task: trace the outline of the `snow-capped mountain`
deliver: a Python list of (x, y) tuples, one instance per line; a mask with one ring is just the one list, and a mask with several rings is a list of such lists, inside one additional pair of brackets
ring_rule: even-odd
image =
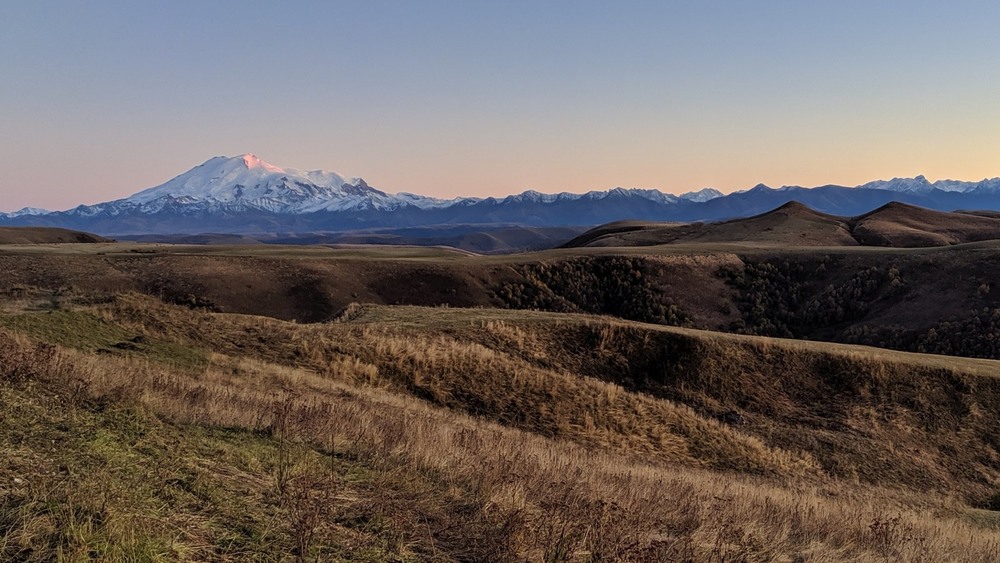
[(714, 199), (725, 196), (722, 192), (713, 188), (705, 188), (701, 190), (684, 193), (678, 196), (679, 199), (702, 203)]
[(313, 202), (318, 199), (330, 199), (358, 192), (351, 189), (359, 184), (360, 178), (348, 178), (332, 172), (287, 170), (265, 162), (251, 153), (237, 157), (216, 157), (158, 186), (144, 190), (126, 199), (130, 203), (142, 206), (154, 205), (166, 201), (202, 202), (223, 205), (235, 204), (247, 207), (275, 211), (294, 211), (301, 202)]
[(91, 217), (99, 215), (117, 216), (126, 213), (156, 214), (166, 210), (184, 213), (222, 213), (231, 214), (249, 211), (283, 214), (302, 214), (315, 212), (375, 209), (391, 210), (402, 206), (433, 207), (441, 204), (440, 200), (409, 194), (404, 197), (392, 196), (369, 186), (360, 178), (349, 178), (334, 172), (322, 171), (304, 171), (276, 166), (263, 161), (252, 153), (236, 157), (216, 157), (158, 186), (141, 191), (127, 198), (91, 206), (80, 206), (66, 213)]
[[(109, 219), (139, 216), (233, 216), (249, 213), (263, 213), (281, 215), (303, 215), (323, 213), (414, 211), (437, 211), (453, 208), (466, 208), (480, 204), (506, 206), (540, 205), (611, 199), (615, 201), (632, 200), (664, 205), (685, 201), (703, 202), (722, 195), (711, 187), (679, 197), (653, 189), (622, 188), (578, 194), (572, 193), (545, 194), (531, 190), (502, 198), (470, 198), (440, 199), (406, 192), (390, 194), (371, 187), (361, 177), (350, 177), (327, 171), (305, 171), (273, 165), (251, 153), (235, 157), (217, 156), (160, 185), (143, 190), (127, 198), (93, 205), (82, 205), (60, 214), (81, 219)], [(11, 219), (27, 215), (45, 215), (49, 213), (40, 209), (37, 213), (25, 211), (5, 215)]]
[(1000, 178), (986, 179), (976, 182), (945, 179), (932, 182), (928, 181), (925, 176), (919, 175), (913, 178), (894, 178), (890, 180), (879, 180), (860, 185), (858, 188), (865, 189), (878, 189), (904, 193), (925, 194), (938, 190), (945, 192), (968, 193), (974, 192), (985, 193), (993, 193), (1000, 192)]
[(0, 224), (68, 227), (107, 235), (207, 233), (299, 233), (456, 225), (585, 226), (625, 219), (660, 221), (709, 221), (743, 217), (768, 211), (795, 200), (821, 212), (854, 217), (893, 200), (947, 212), (959, 209), (1000, 209), (1000, 178), (971, 182), (941, 180), (932, 183), (922, 176), (877, 181), (852, 188), (832, 185), (813, 188), (786, 186), (776, 189), (763, 185), (725, 195), (711, 187), (677, 196), (654, 189), (624, 188), (576, 193), (545, 194), (532, 190), (504, 197), (440, 199), (404, 192), (391, 194), (369, 186), (363, 179), (324, 171), (304, 171), (272, 165), (251, 154), (234, 157), (216, 157), (160, 185), (123, 199), (56, 212), (28, 208), (12, 213), (0, 213)]
[(678, 197), (671, 194), (667, 194), (655, 189), (627, 188), (618, 187), (608, 190), (594, 190), (582, 194), (566, 192), (554, 194), (547, 194), (532, 190), (525, 191), (521, 193), (508, 196), (501, 199), (495, 198), (487, 198), (483, 201), (490, 201), (504, 204), (547, 203), (568, 202), (582, 200), (602, 200), (608, 198), (635, 198), (657, 203), (674, 203), (678, 202)]
[(48, 210), (34, 207), (25, 207), (21, 209), (10, 213), (4, 213), (0, 212), (0, 217), (6, 217), (11, 218), (42, 215), (52, 213)]

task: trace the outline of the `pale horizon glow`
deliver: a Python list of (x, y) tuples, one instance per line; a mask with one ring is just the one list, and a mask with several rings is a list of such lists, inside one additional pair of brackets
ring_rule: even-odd
[(335, 171), (391, 193), (408, 192), (437, 197), (501, 197), (529, 189), (552, 194), (637, 186), (677, 194), (712, 187), (726, 193), (764, 185), (856, 185), (875, 180), (918, 176), (973, 181), (1000, 176), (1000, 5), (990, 2), (669, 2), (479, 2), (453, 1), (291, 2), (247, 8), (245, 2), (179, 3), (41, 1), (6, 5), (0, 27), (0, 166), (0, 211), (13, 211), (28, 206), (57, 210), (121, 198), (160, 184), (216, 155), (239, 156), (250, 152), (280, 168)]

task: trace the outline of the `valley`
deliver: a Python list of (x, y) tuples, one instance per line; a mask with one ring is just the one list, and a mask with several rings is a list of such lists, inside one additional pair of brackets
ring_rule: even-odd
[(263, 315), (302, 322), (328, 322), (353, 303), (519, 309), (611, 315), (630, 320), (744, 334), (862, 344), (908, 351), (1000, 359), (1000, 325), (993, 313), (1000, 308), (1000, 245), (989, 240), (940, 247), (902, 248), (850, 246), (811, 247), (748, 242), (687, 242), (656, 246), (563, 248), (522, 254), (478, 255), (445, 247), (338, 245), (167, 245), (124, 243), (0, 246), (0, 266), (6, 274), (1, 291), (36, 294), (65, 301), (83, 295), (147, 294), (171, 303), (194, 305), (220, 312)]

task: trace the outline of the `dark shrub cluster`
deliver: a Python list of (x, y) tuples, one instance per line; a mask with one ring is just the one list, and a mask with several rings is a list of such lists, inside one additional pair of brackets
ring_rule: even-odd
[(844, 279), (818, 286), (817, 279), (835, 280), (837, 276), (827, 275), (827, 268), (837, 267), (827, 258), (816, 265), (787, 260), (776, 261), (747, 261), (742, 269), (726, 268), (720, 272), (730, 286), (737, 290), (737, 305), (743, 318), (730, 328), (739, 333), (793, 338), (809, 336), (812, 332), (842, 323), (862, 319), (870, 312), (874, 302), (895, 296), (904, 289), (905, 284), (897, 267), (874, 266), (863, 269)]
[(845, 342), (883, 347), (914, 352), (994, 359), (1000, 359), (1000, 308), (984, 307), (961, 318), (941, 322), (926, 331), (906, 330), (897, 326), (882, 326), (860, 325), (845, 331), (843, 338)]
[(611, 315), (635, 321), (682, 326), (690, 323), (690, 316), (668, 300), (651, 282), (650, 264), (641, 258), (623, 256), (578, 257), (551, 263), (535, 263), (515, 266), (524, 280), (503, 285), (497, 292), (497, 296), (508, 308), (541, 310), (559, 312), (576, 312)]

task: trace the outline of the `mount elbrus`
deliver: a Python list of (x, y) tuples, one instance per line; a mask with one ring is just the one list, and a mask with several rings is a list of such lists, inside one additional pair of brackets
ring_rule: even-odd
[(251, 154), (234, 157), (215, 157), (163, 184), (122, 199), (55, 212), (34, 208), (0, 214), (1, 225), (62, 227), (85, 230), (105, 235), (204, 233), (306, 233), (381, 228), (400, 228), (451, 225), (589, 226), (625, 219), (649, 221), (712, 221), (752, 216), (796, 200), (818, 211), (839, 216), (858, 216), (893, 201), (944, 211), (963, 209), (1000, 210), (1000, 178), (971, 182), (944, 180), (931, 183), (923, 177), (872, 182), (852, 188), (839, 186), (769, 188), (763, 185), (727, 195), (710, 188), (677, 196), (652, 189), (614, 189), (577, 194), (571, 193), (547, 194), (531, 191), (505, 197), (441, 199), (402, 192), (391, 194), (368, 185), (363, 179), (324, 171), (304, 171), (272, 165)]

